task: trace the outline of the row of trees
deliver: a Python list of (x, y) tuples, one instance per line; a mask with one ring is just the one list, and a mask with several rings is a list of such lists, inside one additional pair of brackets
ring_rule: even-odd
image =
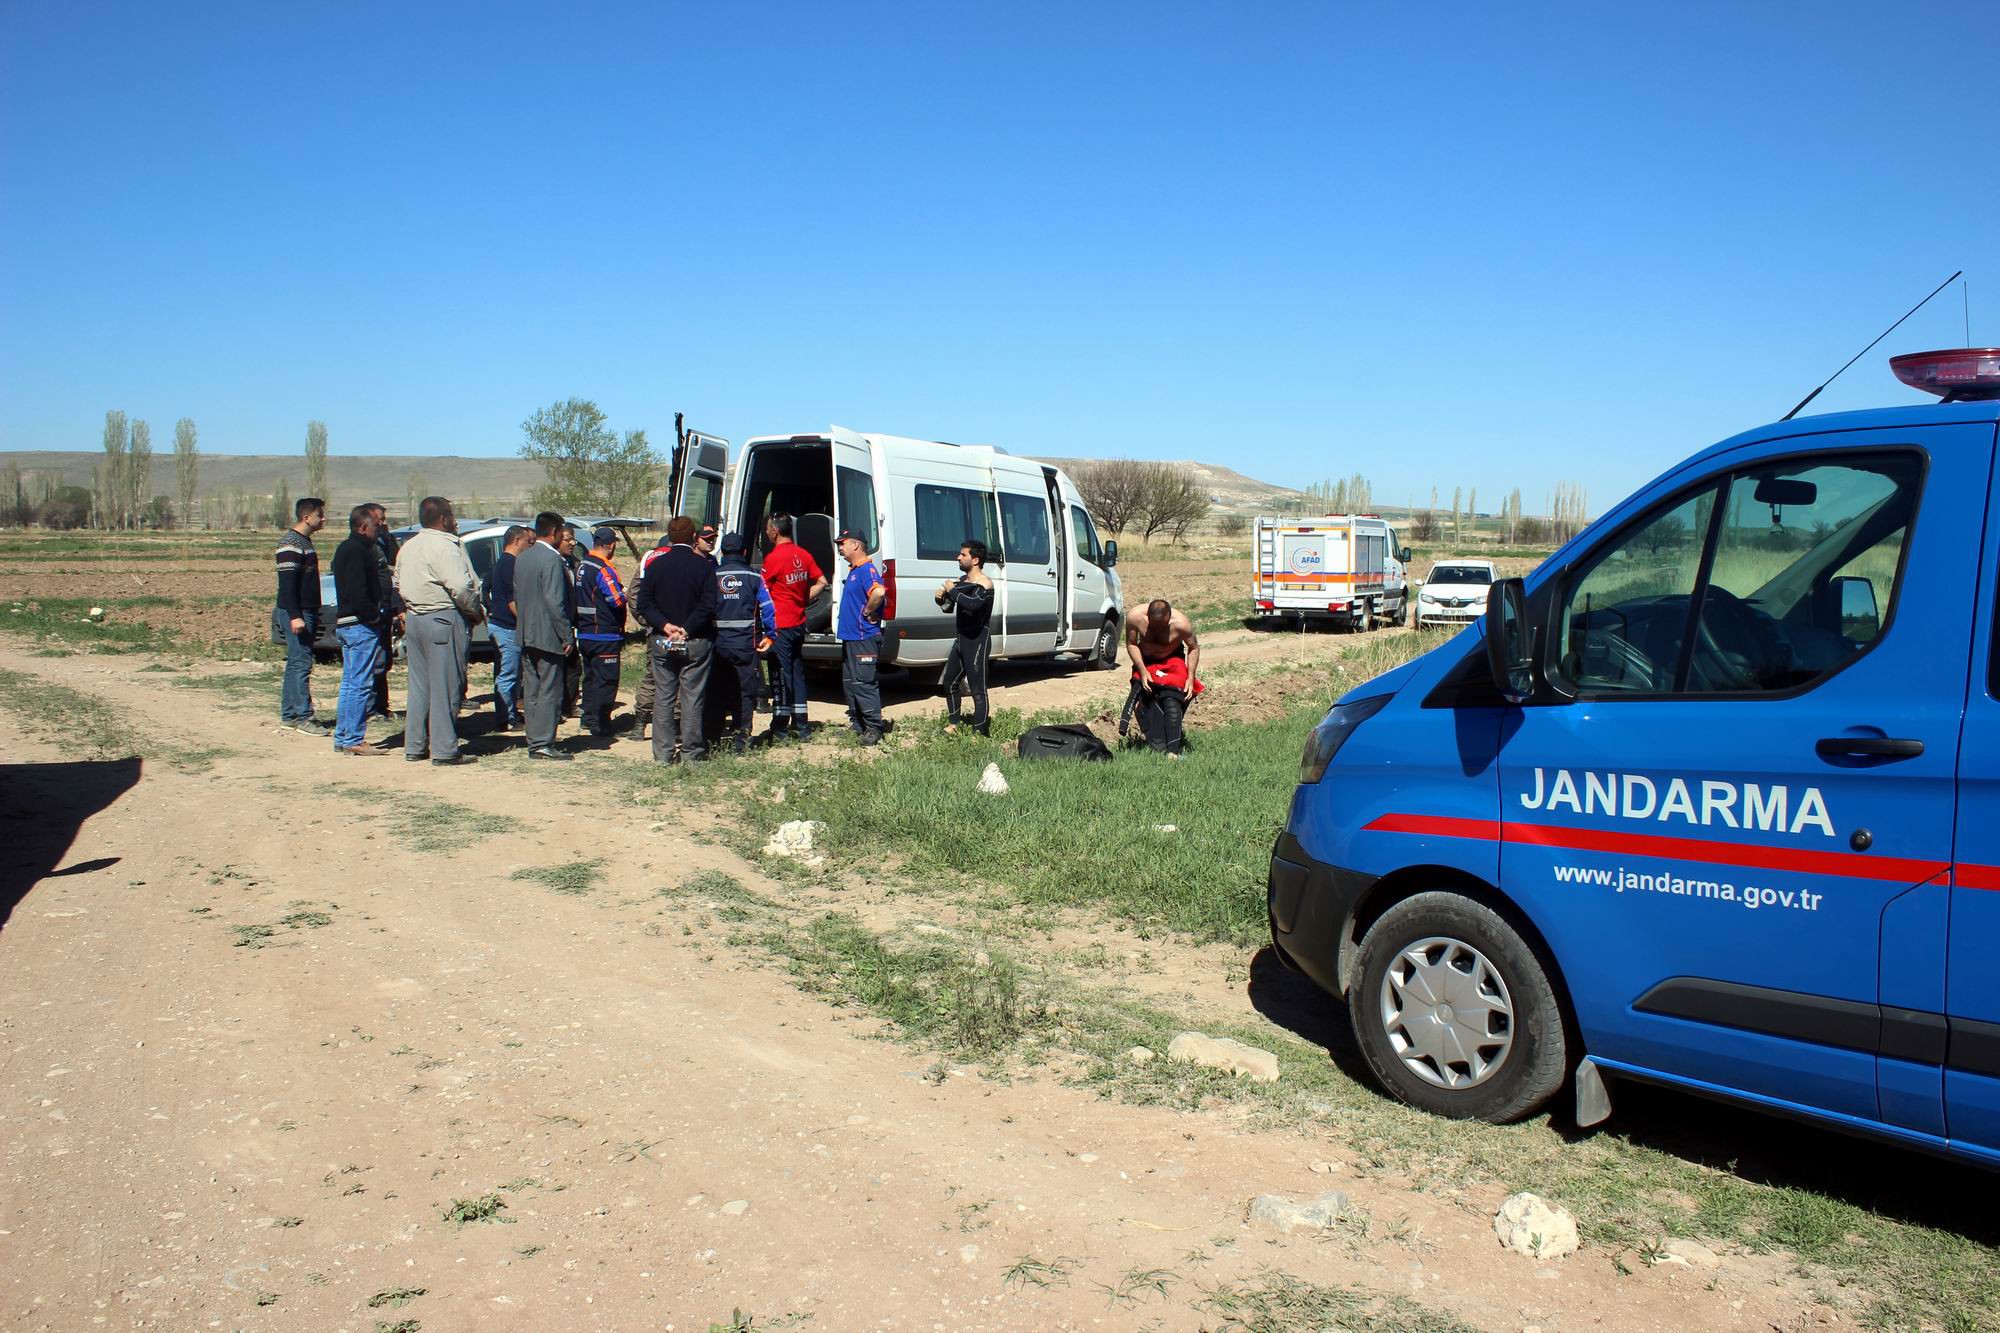
[(1078, 464), (1071, 474), (1088, 508), (1100, 527), (1114, 538), (1128, 531), (1138, 531), (1147, 542), (1160, 533), (1179, 543), (1210, 510), (1210, 497), (1189, 469), (1172, 463), (1132, 460), (1107, 460)]

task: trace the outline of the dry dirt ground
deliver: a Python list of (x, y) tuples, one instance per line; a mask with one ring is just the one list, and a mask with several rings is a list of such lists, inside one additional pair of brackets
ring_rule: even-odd
[[(772, 878), (718, 845), (707, 813), (629, 803), (608, 755), (588, 753), (558, 774), (494, 764), (462, 769), (340, 757), (209, 691), (163, 691), (143, 656), (50, 658), (0, 638), (0, 669), (77, 691), (129, 726), (142, 759), (83, 762), (66, 738), (0, 709), (10, 913), (0, 934), (0, 1326), (12, 1329), (707, 1329), (739, 1312), (759, 1329), (1189, 1329), (1230, 1327), (1218, 1294), (1290, 1291), (1300, 1327), (1665, 1330), (1848, 1327), (1774, 1256), (1726, 1255), (1714, 1270), (1663, 1265), (1620, 1274), (1602, 1251), (1543, 1265), (1499, 1250), (1489, 1225), (1498, 1187), (1445, 1198), (1360, 1170), (1344, 1145), (1249, 1125), (1228, 1109), (1177, 1111), (1118, 1104), (1034, 1070), (1001, 1079), (883, 1039), (879, 1024), (800, 993), (781, 968), (729, 943), (716, 905), (670, 892), (694, 870), (717, 867), (806, 916), (835, 904), (875, 920), (923, 918), (934, 899)], [(1246, 1224), (1246, 1201), (1264, 1191), (1302, 1198), (1340, 1187), (1372, 1225), (1287, 1236)], [(1113, 673), (1048, 672), (999, 681), (1000, 703), (1085, 706), (1123, 690)], [(1186, 984), (1253, 1022), (1231, 950), (1187, 947), (1166, 953)], [(574, 896), (510, 878), (517, 869), (602, 853), (616, 855), (605, 880)], [(1301, 651), (1302, 640), (1216, 635), (1217, 671)], [(491, 822), (461, 846), (434, 815), (446, 801)]]

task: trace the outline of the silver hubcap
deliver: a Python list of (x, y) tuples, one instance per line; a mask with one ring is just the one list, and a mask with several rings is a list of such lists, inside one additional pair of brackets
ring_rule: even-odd
[(1499, 972), (1484, 955), (1466, 943), (1446, 937), (1429, 937), (1410, 944), (1393, 960), (1382, 983), (1380, 998), (1382, 1022), (1392, 1047), (1409, 1070), (1430, 1084), (1455, 1091), (1477, 1086), (1493, 1076), (1506, 1061), (1516, 1030), (1511, 999)]

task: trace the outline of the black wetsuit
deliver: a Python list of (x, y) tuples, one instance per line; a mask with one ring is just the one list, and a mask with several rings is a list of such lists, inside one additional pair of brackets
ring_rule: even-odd
[(955, 638), (940, 682), (946, 687), (949, 721), (955, 724), (960, 721), (961, 684), (971, 693), (973, 712), (970, 725), (983, 736), (989, 732), (989, 711), (987, 681), (990, 646), (990, 622), (994, 601), (994, 590), (963, 577), (944, 592), (939, 602), (955, 609)]

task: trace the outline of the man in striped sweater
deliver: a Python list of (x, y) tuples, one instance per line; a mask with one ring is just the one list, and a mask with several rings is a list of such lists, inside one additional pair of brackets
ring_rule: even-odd
[(273, 640), (286, 646), (286, 660), (281, 697), (281, 727), (322, 738), (331, 732), (315, 719), (309, 681), (314, 661), (314, 646), (322, 608), (318, 557), (312, 538), (325, 524), (324, 500), (311, 496), (295, 502), (295, 523), (281, 536), (276, 552), (277, 592), (272, 617)]

